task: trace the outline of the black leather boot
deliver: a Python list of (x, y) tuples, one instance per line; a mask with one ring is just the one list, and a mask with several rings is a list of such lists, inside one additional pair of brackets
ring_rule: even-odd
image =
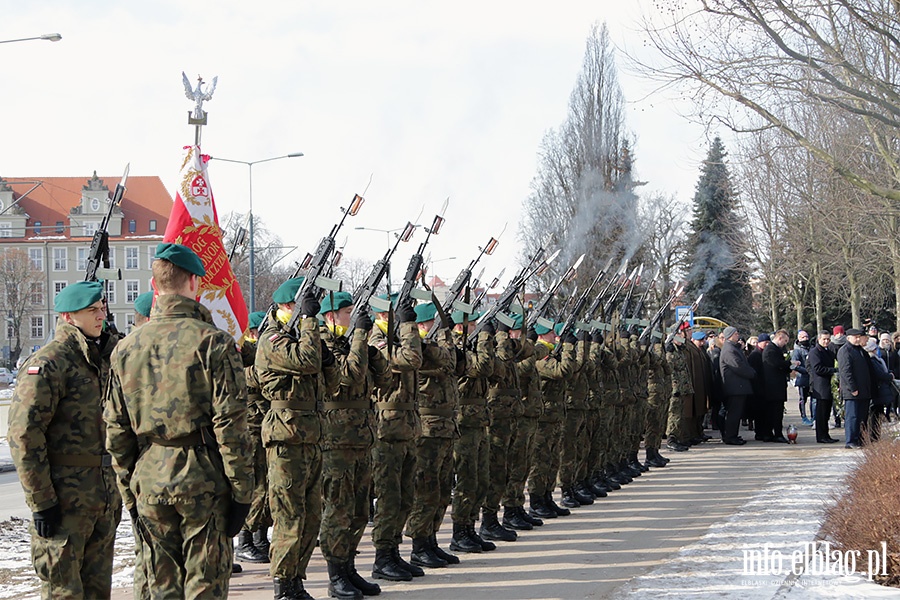
[(613, 482), (620, 486), (630, 483), (633, 480), (625, 474), (619, 471), (617, 468), (611, 465), (607, 467), (608, 479)]
[(424, 570), (418, 566), (408, 563), (401, 555), (398, 546), (395, 546), (391, 551), (394, 558), (400, 566), (411, 574), (413, 578), (419, 577), (423, 577), (425, 574)]
[(364, 579), (358, 572), (355, 566), (355, 553), (353, 553), (348, 564), (348, 568), (347, 572), (349, 579), (354, 586), (362, 592), (364, 596), (375, 596), (380, 595), (381, 591), (380, 586)]
[(571, 513), (569, 509), (558, 506), (553, 499), (552, 491), (547, 491), (544, 496), (545, 504), (559, 516), (569, 516)]
[(585, 489), (583, 487), (580, 483), (569, 485), (572, 494), (577, 502), (581, 505), (592, 505), (594, 501), (594, 496)]
[(292, 579), (284, 579), (274, 578), (274, 596), (275, 600), (314, 600), (310, 594), (304, 589), (302, 580), (299, 576)]
[(597, 478), (607, 487), (608, 491), (613, 491), (621, 489), (621, 485), (610, 478), (609, 474), (606, 469), (602, 469), (597, 472)]
[(649, 467), (648, 467), (643, 464), (638, 460), (637, 451), (630, 453), (628, 465), (634, 469), (637, 469), (643, 473), (649, 471)]
[(663, 468), (667, 465), (666, 461), (662, 458), (658, 451), (658, 450), (651, 448), (646, 451), (647, 455), (647, 458), (644, 464), (649, 467)]
[(473, 539), (468, 534), (468, 525), (460, 523), (453, 523), (453, 535), (449, 546), (450, 550), (457, 552), (474, 553), (481, 553), (483, 549), (480, 543)]
[(497, 512), (482, 509), (482, 523), (479, 534), (484, 539), (490, 541), (514, 541), (518, 538), (516, 532), (505, 528), (498, 522)]
[(514, 507), (504, 507), (503, 524), (504, 527), (516, 530), (524, 531), (533, 529), (532, 525), (521, 517), (515, 509)]
[(548, 506), (541, 495), (535, 494), (529, 494), (530, 506), (530, 516), (546, 519), (558, 518), (558, 516), (554, 510)]
[(597, 486), (593, 485), (590, 479), (588, 478), (581, 482), (582, 488), (593, 495), (595, 499), (598, 498), (603, 498), (608, 496), (607, 489), (603, 486), (598, 484)]
[(478, 533), (475, 529), (474, 524), (469, 524), (467, 530), (467, 534), (469, 538), (470, 538), (480, 545), (483, 551), (486, 552), (496, 550), (497, 546), (492, 542), (482, 539)]
[(581, 502), (576, 498), (574, 490), (571, 485), (567, 485), (562, 488), (562, 493), (561, 506), (568, 508), (576, 508), (581, 506)]
[(414, 538), (412, 542), (413, 547), (410, 557), (410, 563), (421, 567), (436, 568), (441, 568), (446, 567), (448, 563), (434, 553), (430, 543), (430, 538), (427, 537), (423, 538)]
[(540, 519), (528, 514), (523, 507), (516, 507), (516, 511), (522, 519), (529, 523), (534, 527), (543, 526), (544, 522)]
[(330, 597), (349, 600), (362, 600), (363, 596), (362, 592), (351, 583), (347, 571), (348, 563), (328, 561), (327, 566), (328, 574), (329, 578), (328, 593)]
[(457, 556), (445, 551), (438, 545), (436, 535), (437, 534), (433, 533), (430, 537), (431, 548), (437, 556), (447, 562), (447, 564), (459, 564), (461, 560)]
[(382, 579), (392, 581), (411, 581), (413, 577), (410, 571), (406, 569), (399, 563), (394, 555), (394, 549), (396, 546), (392, 548), (376, 549), (375, 560), (373, 566), (372, 577), (376, 579)]
[(270, 544), (267, 531), (268, 527), (263, 527), (253, 532), (252, 537), (254, 545), (260, 553), (264, 555), (267, 559), (265, 562), (269, 562)]
[(248, 530), (241, 530), (236, 538), (238, 542), (235, 551), (235, 557), (242, 562), (255, 563), (265, 563), (269, 562), (267, 555), (263, 555), (253, 544), (252, 533)]
[(641, 476), (641, 471), (630, 466), (627, 458), (621, 460), (619, 466), (620, 470), (626, 474), (633, 479)]

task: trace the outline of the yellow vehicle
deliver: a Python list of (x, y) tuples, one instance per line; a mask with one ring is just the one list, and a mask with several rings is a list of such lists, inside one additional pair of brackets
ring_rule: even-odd
[(695, 316), (693, 321), (694, 321), (693, 329), (716, 330), (717, 333), (722, 331), (729, 326), (726, 322), (716, 318), (703, 316)]

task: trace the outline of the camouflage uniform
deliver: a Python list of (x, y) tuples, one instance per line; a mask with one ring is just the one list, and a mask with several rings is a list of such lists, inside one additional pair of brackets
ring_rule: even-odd
[(535, 437), (535, 456), (539, 457), (532, 466), (528, 486), (530, 492), (542, 497), (554, 490), (559, 464), (560, 425), (564, 409), (565, 382), (574, 372), (576, 359), (575, 346), (564, 342), (560, 357), (548, 356), (535, 362), (541, 381), (543, 408)]
[(593, 477), (604, 465), (604, 445), (609, 434), (602, 417), (604, 408), (602, 404), (604, 385), (602, 375), (602, 362), (603, 344), (591, 342), (587, 367), (588, 379), (588, 395), (586, 417), (586, 427), (589, 439), (588, 451), (585, 463), (585, 471), (588, 477)]
[[(487, 437), (488, 416), (486, 408), (489, 376), (493, 373), (495, 352), (493, 336), (486, 332), (480, 332), (474, 349), (465, 350), (466, 359), (465, 374), (458, 379), (459, 405), (457, 420), (459, 436), (454, 445), (454, 469), (456, 473), (456, 484), (453, 497), (452, 519), (454, 524), (473, 525), (477, 519), (480, 508), (487, 492), (489, 468), (489, 443)], [(457, 346), (464, 347), (466, 335), (458, 335)]]
[(516, 433), (510, 451), (508, 483), (503, 502), (504, 506), (517, 507), (524, 507), (525, 498), (524, 493), (525, 486), (531, 466), (536, 458), (534, 451), (535, 436), (543, 407), (539, 376), (536, 369), (536, 361), (545, 358), (548, 353), (547, 346), (526, 339), (521, 341), (522, 349), (517, 358), (516, 368), (522, 395), (523, 415), (517, 420)]
[(227, 513), (231, 502), (250, 503), (254, 486), (252, 465), (249, 458), (246, 419), (246, 387), (240, 357), (232, 338), (214, 326), (210, 311), (192, 299), (168, 293), (158, 297), (149, 322), (122, 340), (112, 355), (108, 399), (104, 416), (107, 428), (107, 445), (115, 466), (119, 486), (126, 508), (136, 507), (151, 595), (156, 598), (184, 597), (225, 598), (232, 567), (233, 545), (226, 533)]
[(599, 364), (599, 374), (602, 384), (601, 398), (598, 418), (600, 431), (606, 432), (600, 444), (601, 448), (600, 454), (601, 468), (610, 467), (621, 459), (618, 455), (619, 449), (618, 443), (621, 438), (621, 418), (623, 414), (623, 397), (621, 393), (618, 359), (610, 337), (608, 343), (594, 345), (600, 345)]
[(338, 380), (336, 364), (324, 366), (317, 317), (306, 317), (300, 320), (299, 340), (294, 338), (276, 316), (277, 310), (273, 307), (267, 316), (267, 324), (258, 343), (256, 368), (263, 395), (271, 404), (262, 424), (262, 437), (267, 456), (270, 508), (274, 524), (270, 552), (270, 573), (273, 578), (284, 580), (305, 579), (307, 566), (315, 546), (322, 515), (322, 488), (321, 415), (317, 406), (337, 389)]
[(386, 360), (379, 351), (369, 360), (368, 330), (356, 328), (349, 340), (345, 337), (337, 337), (326, 327), (320, 327), (320, 334), (335, 356), (340, 375), (340, 384), (334, 395), (325, 401), (322, 423), (323, 488), (324, 506), (320, 534), (320, 549), (328, 562), (346, 563), (353, 559), (367, 523), (369, 510), (369, 495), (372, 479), (370, 450), (374, 440), (374, 414), (371, 399), (376, 385), (383, 386), (389, 382), (389, 368)]
[(369, 343), (380, 348), (385, 359), (390, 361), (393, 381), (389, 387), (378, 391), (376, 406), (376, 440), (373, 449), (373, 478), (377, 504), (372, 534), (374, 546), (378, 550), (396, 549), (401, 542), (402, 532), (412, 506), (414, 493), (414, 477), (416, 469), (415, 441), (421, 432), (421, 424), (416, 407), (418, 391), (417, 373), (422, 364), (422, 343), (415, 322), (406, 322), (399, 325), (399, 346), (394, 346), (389, 357), (386, 336), (379, 328), (373, 328)]
[(516, 356), (519, 349), (517, 341), (510, 338), (508, 332), (499, 331), (495, 334), (496, 350), (493, 374), (490, 379), (487, 407), (489, 422), (488, 430), (490, 463), (488, 488), (483, 507), (486, 511), (497, 512), (503, 495), (508, 485), (511, 441), (515, 433), (516, 418), (522, 414), (519, 385), (516, 370)]
[(253, 352), (250, 365), (245, 359), (245, 377), (247, 384), (248, 412), (247, 420), (250, 445), (250, 450), (254, 471), (255, 486), (250, 510), (245, 523), (245, 529), (252, 532), (261, 530), (267, 532), (272, 525), (272, 520), (268, 498), (268, 478), (265, 447), (262, 442), (262, 422), (269, 409), (269, 401), (263, 396), (254, 364), (257, 344), (245, 342), (244, 347), (249, 346)]
[(667, 352), (666, 357), (671, 369), (671, 399), (669, 404), (668, 421), (668, 440), (681, 443), (688, 442), (690, 438), (684, 413), (684, 402), (693, 398), (694, 391), (684, 345), (678, 346), (673, 344), (666, 348)]
[(649, 376), (648, 358), (638, 345), (636, 336), (630, 336), (629, 347), (634, 360), (634, 370), (635, 376), (632, 382), (633, 395), (635, 400), (629, 432), (629, 442), (628, 446), (629, 458), (636, 462), (636, 457), (640, 447), (641, 438), (646, 426), (648, 403), (648, 388), (647, 383)]
[(33, 564), (41, 583), (42, 598), (110, 598), (115, 531), (121, 516), (121, 499), (116, 488), (115, 477), (104, 449), (105, 433), (101, 415), (103, 404), (102, 389), (107, 380), (109, 352), (117, 339), (104, 333), (97, 344), (88, 340), (79, 329), (60, 320), (53, 340), (29, 358), (22, 367), (9, 411), (8, 439), (12, 456), (30, 509), (39, 512), (58, 505), (63, 513), (61, 523), (53, 537), (41, 538), (31, 526), (31, 544)]
[(619, 434), (615, 436), (613, 458), (614, 465), (621, 466), (622, 461), (626, 462), (633, 444), (636, 415), (638, 408), (637, 384), (639, 368), (638, 366), (639, 356), (633, 351), (627, 338), (621, 336), (617, 342), (615, 348), (617, 360), (620, 389), (620, 411), (615, 426)]
[(576, 344), (576, 355), (574, 371), (566, 380), (566, 387), (564, 404), (565, 408), (561, 433), (559, 479), (560, 487), (564, 489), (578, 481), (589, 443), (586, 427), (586, 417), (588, 389), (588, 379), (590, 343), (579, 340)]
[(666, 419), (672, 387), (671, 368), (659, 344), (654, 344), (652, 351), (648, 352), (649, 365), (648, 390), (648, 417), (644, 435), (645, 449), (660, 449), (662, 436), (665, 431)]
[(456, 424), (456, 411), (458, 403), (458, 382), (456, 374), (456, 352), (448, 329), (436, 333), (437, 342), (424, 344), (422, 350), (423, 360), (419, 375), (418, 411), (422, 429), (416, 444), (415, 495), (412, 509), (409, 515), (406, 534), (414, 540), (428, 538), (438, 531), (451, 499), (453, 462), (453, 444), (458, 435)]

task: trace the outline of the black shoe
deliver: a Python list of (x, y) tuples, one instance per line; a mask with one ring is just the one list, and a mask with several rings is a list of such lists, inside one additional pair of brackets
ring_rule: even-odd
[(380, 586), (364, 579), (358, 572), (355, 566), (355, 553), (351, 553), (351, 558), (348, 564), (347, 575), (352, 584), (362, 592), (364, 596), (375, 596), (380, 595), (381, 590)]
[(410, 581), (414, 578), (410, 571), (400, 564), (397, 559), (399, 556), (399, 549), (397, 549), (397, 555), (395, 557), (394, 548), (380, 549), (376, 548), (376, 554), (373, 566), (372, 577), (376, 579), (382, 579), (392, 581)]
[(493, 542), (487, 541), (481, 538), (479, 534), (475, 531), (474, 524), (470, 524), (468, 527), (468, 536), (476, 542), (480, 544), (483, 551), (486, 552), (496, 550), (497, 546)]
[(849, 443), (845, 445), (846, 450), (847, 449), (859, 449), (862, 447), (861, 446), (854, 443)]
[(790, 443), (788, 439), (783, 436), (777, 436), (779, 437), (775, 437), (772, 441), (776, 443), (783, 443), (788, 444)]
[(589, 488), (596, 497), (607, 497), (612, 488), (607, 486), (603, 479), (598, 478), (590, 482)]
[(557, 518), (558, 516), (555, 511), (546, 504), (541, 496), (536, 494), (530, 494), (529, 498), (530, 502), (530, 508), (529, 513), (534, 517), (538, 517), (544, 519), (550, 519)]
[(544, 503), (559, 516), (569, 516), (572, 512), (566, 508), (563, 508), (557, 505), (553, 499), (552, 490), (545, 493), (544, 499)]
[(237, 546), (235, 550), (235, 558), (241, 562), (254, 563), (269, 563), (268, 556), (261, 553), (253, 543), (253, 534), (248, 530), (241, 530), (237, 537)]
[(640, 477), (642, 473), (639, 469), (631, 467), (625, 459), (619, 464), (620, 472), (624, 474), (633, 479)]
[(430, 568), (442, 568), (448, 565), (447, 561), (439, 557), (434, 551), (430, 543), (430, 538), (414, 538), (409, 562), (413, 565)]
[(347, 563), (339, 563), (328, 560), (327, 567), (329, 579), (328, 590), (329, 597), (350, 600), (362, 600), (363, 596), (362, 592), (351, 583), (347, 571)]
[(676, 452), (684, 452), (689, 450), (689, 446), (684, 445), (677, 441), (678, 440), (669, 439), (666, 444), (667, 448)]
[(532, 530), (533, 526), (519, 515), (518, 511), (513, 507), (504, 507), (503, 519), (502, 523), (504, 527), (511, 529), (522, 531)]
[(453, 523), (453, 535), (449, 546), (450, 550), (457, 552), (474, 553), (481, 553), (483, 549), (480, 543), (469, 536), (468, 525), (460, 523)]
[(580, 485), (581, 484), (571, 485), (570, 488), (575, 499), (580, 505), (592, 505), (594, 502), (594, 496)]
[(581, 502), (575, 497), (574, 489), (570, 486), (566, 486), (562, 488), (561, 506), (568, 508), (577, 508), (581, 506)]
[(651, 448), (646, 451), (646, 460), (644, 464), (649, 467), (653, 467), (660, 468), (667, 466), (667, 461), (659, 454), (657, 450)]
[(493, 541), (514, 541), (518, 538), (516, 532), (505, 528), (500, 524), (497, 517), (497, 513), (493, 511), (482, 510), (482, 523), (479, 534), (484, 540)]
[(275, 600), (314, 600), (312, 596), (303, 588), (303, 580), (299, 576), (289, 580), (276, 578), (273, 580), (274, 584), (274, 596)]
[(269, 562), (270, 550), (270, 543), (267, 532), (268, 527), (263, 527), (253, 532), (252, 535), (253, 544), (260, 553), (266, 557), (266, 562)]
[(516, 507), (517, 512), (522, 519), (529, 523), (534, 527), (544, 526), (543, 520), (530, 515), (525, 511), (524, 507)]
[(611, 491), (621, 490), (621, 484), (617, 482), (612, 478), (612, 474), (607, 470), (602, 470), (598, 472), (598, 476), (605, 486)]
[(838, 443), (839, 441), (838, 439), (834, 439), (834, 438), (829, 437), (821, 441), (824, 443)]
[(607, 489), (598, 482), (596, 485), (589, 480), (591, 479), (586, 479), (579, 484), (583, 490), (593, 496), (594, 499), (607, 497), (608, 495)]
[(627, 461), (629, 466), (633, 469), (635, 469), (642, 473), (649, 471), (649, 467), (647, 467), (642, 463), (638, 459), (637, 452), (635, 451), (630, 454)]
[(746, 441), (742, 439), (738, 438), (729, 438), (724, 440), (723, 439), (723, 443), (727, 445), (742, 445), (746, 444)]
[(237, 563), (233, 563), (232, 566), (232, 574), (237, 574), (242, 573), (243, 570), (241, 565)]
[(457, 556), (447, 552), (438, 545), (435, 532), (430, 537), (431, 548), (434, 553), (449, 564), (459, 564), (461, 560)]
[(418, 566), (409, 563), (400, 555), (399, 546), (395, 546), (391, 551), (395, 560), (400, 566), (411, 574), (413, 578), (419, 577), (423, 577), (425, 574), (424, 570)]

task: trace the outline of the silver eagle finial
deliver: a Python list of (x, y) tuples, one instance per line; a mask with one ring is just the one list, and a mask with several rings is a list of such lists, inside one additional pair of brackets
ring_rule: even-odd
[(202, 108), (203, 102), (211, 100), (217, 84), (217, 76), (214, 77), (212, 81), (208, 86), (206, 91), (203, 90), (204, 82), (202, 77), (198, 76), (196, 88), (192, 88), (190, 81), (184, 72), (182, 72), (183, 83), (186, 97), (195, 102), (195, 107), (191, 117), (193, 120), (205, 122), (206, 113)]

